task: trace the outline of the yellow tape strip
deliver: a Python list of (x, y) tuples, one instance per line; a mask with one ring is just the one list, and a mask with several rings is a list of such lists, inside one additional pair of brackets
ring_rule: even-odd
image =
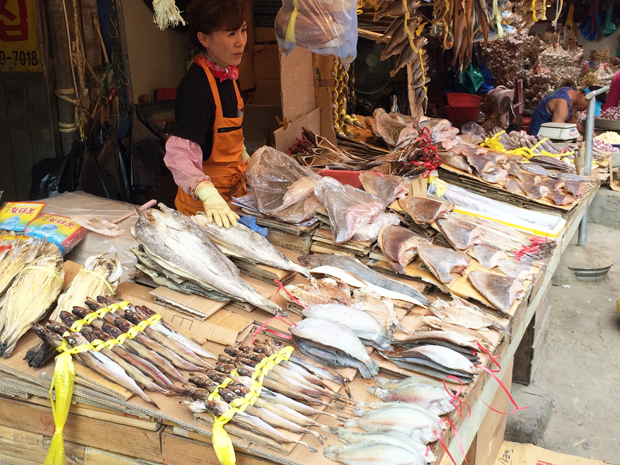
[[(248, 394), (242, 398), (236, 399), (230, 403), (230, 409), (219, 417), (214, 417), (215, 419), (212, 430), (212, 441), (217, 457), (223, 465), (234, 465), (236, 461), (233, 445), (227, 433), (224, 429), (224, 425), (230, 421), (237, 412), (245, 410), (249, 405), (253, 405), (256, 400), (260, 395), (264, 378), (274, 366), (285, 360), (289, 360), (294, 348), (288, 345), (278, 353), (264, 359), (257, 365), (252, 376), (253, 383)], [(229, 386), (231, 380), (228, 377), (208, 399), (211, 400), (220, 397), (217, 393), (222, 386)]]
[(71, 330), (77, 333), (81, 330), (84, 325), (90, 325), (95, 319), (104, 317), (108, 313), (116, 311), (118, 309), (124, 310), (129, 306), (129, 302), (125, 301), (121, 301), (123, 302), (114, 303), (106, 307), (102, 308), (87, 315), (81, 320), (77, 321), (72, 325)]
[(18, 274), (18, 276), (25, 271), (30, 270), (35, 270), (46, 271), (54, 276), (61, 286), (63, 285), (63, 281), (60, 277), (55, 271), (50, 268), (31, 265), (33, 266), (27, 266), (22, 269)]
[(555, 28), (556, 25), (561, 14), (563, 7), (563, 0), (559, 0), (559, 5), (557, 14), (555, 18), (552, 22), (552, 26)]
[(494, 19), (496, 24), (496, 28), (498, 33), (498, 37), (501, 38), (504, 36), (503, 29), (501, 23), (501, 15), (499, 11), (498, 4), (498, 0), (493, 0), (492, 7), (493, 5), (493, 11)]
[[(532, 0), (532, 8), (533, 18), (532, 18), (535, 23), (538, 22), (538, 19), (536, 11), (536, 0)], [(543, 0), (544, 3), (545, 0)]]
[(99, 278), (106, 286), (113, 296), (116, 292), (112, 287), (105, 277), (93, 271), (86, 268), (82, 268), (78, 273), (79, 274), (83, 272), (91, 273), (92, 274)]

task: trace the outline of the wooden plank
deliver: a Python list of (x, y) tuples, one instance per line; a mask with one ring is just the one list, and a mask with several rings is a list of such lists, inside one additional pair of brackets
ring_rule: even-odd
[[(212, 447), (209, 443), (184, 438), (170, 433), (167, 428), (162, 434), (162, 460), (165, 465), (185, 465), (189, 463), (199, 465), (221, 465)], [(272, 462), (236, 451), (236, 461), (237, 465), (266, 465)]]
[(0, 83), (0, 140), (4, 141), (0, 145), (0, 191), (4, 191), (0, 202), (17, 200), (15, 188), (15, 182), (13, 176), (13, 164), (11, 156), (11, 140), (9, 136), (8, 109), (5, 97), (6, 88), (4, 83)]
[[(37, 465), (43, 463), (49, 447), (50, 443), (49, 439), (40, 434), (32, 433), (2, 426), (0, 426), (0, 463), (10, 465)], [(80, 463), (85, 455), (85, 447), (69, 442), (65, 442), (65, 452), (69, 463)]]
[(28, 115), (30, 124), (28, 129), (32, 143), (33, 153), (33, 164), (43, 159), (56, 157), (54, 141), (51, 115), (49, 103), (49, 96), (47, 92), (45, 80), (43, 75), (39, 75), (37, 79), (28, 82), (24, 84)]
[(4, 83), (5, 91), (5, 106), (11, 112), (8, 118), (9, 138), (12, 149), (11, 157), (13, 165), (13, 174), (15, 185), (15, 194), (18, 199), (27, 199), (29, 194), (31, 179), (31, 170), (33, 163), (33, 155), (32, 142), (30, 134), (30, 121), (24, 83)]
[[(161, 452), (160, 431), (154, 432), (118, 424), (112, 426), (109, 422), (77, 415), (70, 413), (64, 431), (65, 440), (86, 446), (101, 447), (103, 443), (109, 451), (156, 462), (161, 462)], [(45, 436), (52, 436), (54, 429), (53, 415), (50, 408), (29, 404), (19, 401), (4, 398), (0, 398), (0, 425)]]

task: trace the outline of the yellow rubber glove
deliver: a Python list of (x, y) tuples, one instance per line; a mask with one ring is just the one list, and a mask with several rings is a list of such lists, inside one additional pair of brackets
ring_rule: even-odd
[(211, 182), (203, 181), (196, 187), (195, 194), (203, 203), (208, 223), (215, 221), (219, 228), (223, 226), (228, 230), (232, 224), (233, 228), (238, 226), (237, 221), (240, 217), (231, 210), (229, 206), (219, 193), (215, 187)]
[(243, 144), (242, 157), (241, 156), (242, 163), (246, 163), (250, 158), (250, 155), (249, 155), (245, 146)]

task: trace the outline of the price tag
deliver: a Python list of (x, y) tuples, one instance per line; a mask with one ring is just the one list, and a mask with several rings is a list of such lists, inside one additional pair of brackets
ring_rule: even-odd
[(0, 72), (41, 72), (42, 68), (39, 41), (36, 0), (0, 0)]

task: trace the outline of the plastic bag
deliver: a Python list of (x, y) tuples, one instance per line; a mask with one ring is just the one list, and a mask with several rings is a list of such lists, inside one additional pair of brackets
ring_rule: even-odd
[(268, 216), (275, 217), (289, 223), (295, 224), (305, 221), (313, 216), (315, 211), (320, 205), (314, 193), (314, 184), (320, 177), (309, 169), (300, 165), (290, 156), (268, 146), (264, 146), (256, 151), (251, 158), (246, 174), (246, 181), (256, 195), (257, 206), (260, 212)]
[(132, 200), (129, 176), (130, 166), (127, 150), (120, 142), (114, 131), (107, 125), (103, 125), (99, 130), (99, 136), (93, 145), (87, 150), (78, 184), (78, 189), (102, 197), (128, 202)]
[(275, 20), (275, 31), (279, 47), (288, 53), (297, 46), (304, 48), (321, 55), (337, 55), (346, 66), (353, 61), (357, 54), (357, 42), (358, 38), (356, 0), (283, 0), (283, 4), (278, 13)]
[(343, 185), (335, 179), (330, 177), (324, 177), (315, 183), (315, 194), (327, 210), (332, 230), (333, 242), (337, 244), (351, 240), (358, 229), (372, 222), (377, 216), (383, 212), (384, 207), (380, 200), (372, 195), (348, 185)]
[(469, 134), (484, 139), (486, 136), (486, 131), (480, 125), (475, 122), (469, 122), (464, 124), (461, 128), (461, 133), (465, 135), (465, 134)]
[[(373, 118), (368, 119), (371, 125), (371, 128), (374, 134), (383, 139), (388, 146), (393, 147), (397, 146), (399, 142), (401, 133), (407, 127), (407, 123), (404, 123), (402, 117), (405, 115), (395, 114), (389, 114), (382, 108), (377, 108), (373, 113)], [(398, 115), (397, 117), (393, 117), (392, 115)]]
[(78, 141), (74, 141), (70, 152), (68, 156), (45, 159), (38, 162), (32, 167), (31, 173), (32, 181), (29, 196), (29, 200), (36, 200), (56, 195), (63, 192), (76, 190), (83, 163), (85, 148), (84, 142)]
[(379, 231), (383, 226), (390, 225), (400, 225), (400, 218), (395, 214), (382, 212), (369, 223), (360, 223), (355, 229), (355, 233), (352, 238), (354, 241), (375, 241), (378, 237)]

